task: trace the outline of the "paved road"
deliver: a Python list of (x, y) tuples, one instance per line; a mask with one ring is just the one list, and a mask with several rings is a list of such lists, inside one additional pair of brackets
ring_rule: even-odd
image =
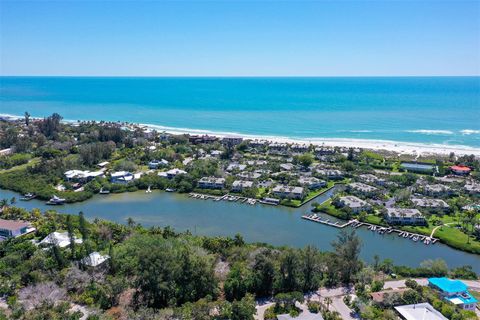
[(343, 302), (343, 297), (338, 296), (340, 297), (333, 297), (332, 299), (332, 303), (329, 308), (329, 309), (333, 311), (337, 311), (341, 316), (343, 320), (355, 320), (359, 318), (352, 317), (351, 314), (352, 310)]

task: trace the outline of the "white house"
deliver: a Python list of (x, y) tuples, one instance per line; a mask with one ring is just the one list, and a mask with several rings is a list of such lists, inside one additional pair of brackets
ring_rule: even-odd
[(402, 319), (409, 320), (448, 320), (448, 318), (444, 317), (440, 312), (435, 309), (428, 303), (418, 303), (420, 304), (403, 305), (394, 307), (397, 312), (401, 315)]
[[(51, 233), (44, 238), (44, 239), (39, 242), (40, 245), (57, 245), (61, 248), (67, 247), (70, 243), (70, 239), (67, 231), (62, 233), (56, 231), (52, 233)], [(74, 237), (74, 242), (77, 244), (81, 244), (84, 240)]]
[(134, 180), (134, 175), (131, 173), (127, 171), (119, 171), (111, 174), (111, 179), (109, 180), (113, 183), (126, 184), (131, 181)]
[(326, 181), (313, 177), (303, 177), (303, 176), (298, 179), (299, 184), (310, 189), (316, 189), (324, 187), (327, 185)]
[(225, 180), (224, 178), (210, 177), (204, 177), (199, 180), (198, 184), (199, 188), (208, 189), (222, 189), (224, 188)]
[(421, 224), (419, 225), (425, 224), (425, 219), (421, 212), (417, 209), (407, 208), (386, 208), (387, 211), (385, 215), (385, 220), (390, 223), (395, 224), (401, 224), (416, 225)]
[(274, 187), (272, 191), (275, 196), (282, 198), (302, 199), (304, 195), (304, 189), (303, 187), (293, 186), (288, 186), (278, 185)]
[(350, 208), (354, 213), (358, 213), (362, 211), (369, 211), (371, 210), (371, 206), (365, 201), (357, 197), (353, 196), (343, 196), (345, 197), (340, 197), (338, 201), (341, 206), (344, 206)]
[(252, 181), (244, 180), (235, 180), (232, 185), (232, 191), (237, 192), (241, 192), (246, 189), (251, 188), (253, 187), (253, 183)]
[(81, 260), (81, 263), (87, 266), (95, 268), (101, 265), (105, 262), (110, 258), (108, 255), (102, 255), (98, 252), (92, 252), (86, 257)]

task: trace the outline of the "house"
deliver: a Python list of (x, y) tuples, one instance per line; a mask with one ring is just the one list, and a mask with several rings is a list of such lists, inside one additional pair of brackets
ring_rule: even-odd
[(224, 178), (210, 177), (204, 177), (199, 180), (198, 184), (199, 188), (208, 189), (222, 189), (224, 188), (225, 180)]
[(309, 145), (303, 144), (292, 144), (290, 148), (294, 153), (304, 153), (309, 151)]
[(104, 177), (104, 171), (100, 170), (101, 171), (93, 171), (93, 172), (86, 170), (88, 171), (78, 170), (69, 170), (64, 173), (65, 177), (67, 181), (76, 181), (78, 182), (83, 181), (83, 182), (92, 180), (97, 177)]
[(260, 178), (262, 174), (257, 172), (248, 172), (244, 171), (237, 174), (238, 177), (249, 180), (254, 180)]
[(318, 147), (316, 148), (315, 148), (314, 152), (317, 158), (323, 156), (333, 155), (336, 153), (334, 148), (324, 147)]
[(471, 295), (466, 285), (462, 281), (458, 280), (451, 280), (447, 278), (443, 277), (441, 278), (429, 278), (428, 280), (429, 286), (439, 291), (443, 298), (451, 302), (457, 306), (465, 310), (475, 310), (477, 302), (478, 302), (476, 298)]
[(258, 184), (257, 184), (259, 188), (268, 188), (272, 186), (274, 182), (273, 180), (269, 179), (265, 180), (263, 180), (258, 182)]
[(4, 156), (11, 155), (13, 152), (12, 148), (8, 148), (0, 150), (0, 156)]
[(466, 191), (470, 194), (480, 194), (480, 184), (478, 183), (471, 182), (466, 184), (465, 183), (464, 190)]
[(304, 195), (304, 188), (296, 186), (288, 186), (278, 185), (274, 187), (272, 191), (274, 195), (280, 198), (303, 199)]
[(243, 142), (243, 138), (239, 136), (224, 136), (222, 140), (222, 144), (229, 146), (234, 146), (238, 145)]
[(393, 224), (416, 225), (424, 225), (426, 221), (424, 217), (421, 212), (417, 209), (411, 208), (386, 208), (387, 211), (385, 215), (385, 220), (389, 223)]
[(165, 166), (169, 164), (169, 162), (168, 161), (164, 159), (158, 160), (155, 159), (155, 160), (150, 161), (148, 164), (149, 169), (156, 169), (161, 166)]
[(329, 179), (341, 179), (343, 178), (343, 174), (340, 170), (332, 169), (317, 169), (317, 173), (328, 178)]
[(456, 165), (457, 166), (452, 166), (449, 168), (453, 174), (464, 176), (469, 174), (471, 172), (471, 168), (470, 168), (466, 166)]
[[(67, 231), (62, 233), (58, 232), (54, 231), (56, 232), (51, 233), (44, 238), (44, 239), (39, 242), (39, 245), (45, 245), (47, 246), (56, 245), (61, 248), (67, 247), (70, 243), (70, 239)], [(74, 237), (74, 242), (77, 244), (81, 244), (84, 240)]]
[(417, 198), (416, 198), (410, 198), (413, 203), (415, 207), (427, 209), (437, 209), (445, 211), (449, 211), (450, 207), (444, 200), (440, 199)]
[(111, 174), (111, 180), (110, 178), (111, 183), (127, 184), (128, 183), (134, 180), (134, 175), (131, 173), (127, 171), (119, 171)]
[(241, 192), (246, 189), (251, 188), (253, 187), (253, 183), (252, 181), (242, 180), (235, 180), (232, 185), (232, 191), (237, 192)]
[(285, 314), (277, 315), (277, 320), (324, 320), (320, 313), (308, 313), (304, 312), (299, 315), (295, 317), (293, 317), (289, 314)]
[(280, 164), (280, 168), (285, 171), (291, 171), (294, 167), (294, 165), (290, 163), (282, 163), (284, 164)]
[(448, 318), (444, 317), (440, 312), (436, 310), (428, 303), (418, 303), (420, 304), (415, 304), (398, 306), (394, 307), (397, 312), (401, 315), (402, 319), (409, 320), (448, 320)]
[(321, 188), (326, 186), (327, 185), (326, 181), (313, 177), (303, 177), (303, 176), (298, 179), (299, 184), (312, 190)]
[(378, 177), (372, 174), (362, 174), (358, 176), (359, 179), (366, 183), (374, 184), (381, 185), (379, 186), (385, 185), (386, 181), (385, 179), (381, 178)]
[(210, 153), (211, 156), (213, 157), (220, 158), (220, 156), (221, 156), (223, 152), (220, 150), (212, 150)]
[(349, 190), (358, 192), (364, 195), (371, 195), (378, 191), (378, 188), (362, 183), (358, 182), (354, 182), (347, 185)]
[(428, 185), (428, 184), (424, 186), (424, 193), (430, 196), (438, 196), (451, 194), (452, 192), (451, 188), (447, 186), (440, 184), (436, 184)]
[(358, 213), (362, 211), (369, 211), (371, 210), (371, 206), (365, 201), (354, 196), (345, 196), (339, 198), (338, 201), (341, 207), (347, 207), (351, 209), (353, 213)]
[(226, 171), (235, 171), (233, 170), (241, 171), (245, 170), (246, 166), (247, 165), (235, 163), (232, 163), (227, 166)]
[(406, 171), (420, 173), (429, 173), (429, 174), (433, 173), (437, 171), (437, 166), (436, 166), (432, 164), (418, 163), (404, 162), (400, 164), (400, 168), (405, 170)]
[(83, 265), (94, 268), (98, 267), (104, 264), (110, 257), (107, 255), (102, 255), (98, 252), (92, 252), (87, 256), (82, 259), (81, 262)]
[(105, 162), (98, 163), (97, 166), (101, 168), (105, 168), (109, 163), (108, 161), (103, 161)]
[(187, 174), (187, 172), (183, 170), (176, 168), (169, 170), (165, 172), (159, 172), (158, 175), (161, 176), (165, 177), (169, 179), (173, 179), (174, 178), (178, 175), (185, 174)]
[(197, 144), (207, 144), (216, 142), (218, 139), (218, 138), (214, 136), (202, 135), (203, 136), (197, 135), (190, 135), (188, 138), (190, 143)]
[(10, 220), (0, 219), (0, 238), (8, 238), (17, 237), (26, 234), (35, 230), (36, 229), (31, 227), (30, 223), (20, 220)]
[(274, 142), (268, 145), (268, 148), (270, 153), (279, 154), (286, 154), (288, 150), (288, 146), (286, 143), (282, 143)]

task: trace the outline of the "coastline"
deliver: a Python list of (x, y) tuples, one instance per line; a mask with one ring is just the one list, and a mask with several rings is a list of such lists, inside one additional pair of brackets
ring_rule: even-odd
[[(261, 135), (233, 132), (216, 131), (212, 130), (175, 127), (143, 123), (134, 123), (126, 121), (121, 123), (131, 127), (140, 127), (146, 129), (173, 134), (208, 135), (219, 137), (237, 136), (245, 139), (260, 140), (265, 140), (270, 142), (283, 143), (310, 144), (317, 146), (356, 148), (361, 148), (376, 151), (394, 152), (400, 155), (432, 156), (436, 155), (447, 156), (452, 152), (456, 155), (471, 155), (480, 156), (480, 148), (473, 147), (462, 145), (435, 144), (388, 140), (381, 140), (350, 138), (330, 138), (314, 137), (310, 138), (304, 137), (291, 137), (268, 135)], [(15, 120), (22, 119), (24, 116), (8, 114), (0, 114), (0, 119), (9, 120)], [(90, 120), (78, 120), (64, 119), (63, 121), (69, 123), (75, 123), (78, 121), (88, 121)], [(468, 134), (479, 130), (468, 130)], [(90, 121), (102, 121), (97, 119), (91, 119)], [(32, 117), (32, 119), (42, 119), (38, 117)]]

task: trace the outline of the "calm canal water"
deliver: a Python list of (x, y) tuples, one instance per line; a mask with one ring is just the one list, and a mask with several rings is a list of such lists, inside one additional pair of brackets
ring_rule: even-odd
[[(104, 196), (98, 195), (85, 202), (55, 207), (45, 205), (43, 201), (33, 200), (28, 202), (18, 201), (16, 205), (27, 209), (38, 208), (42, 210), (55, 209), (64, 213), (77, 213), (82, 210), (89, 219), (100, 218), (125, 223), (128, 217), (145, 226), (170, 226), (180, 231), (189, 230), (196, 235), (223, 236), (232, 236), (239, 232), (248, 242), (264, 242), (276, 245), (286, 245), (300, 247), (311, 244), (322, 250), (330, 250), (332, 241), (336, 239), (339, 229), (300, 219), (301, 215), (310, 209), (309, 204), (299, 209), (261, 205), (251, 205), (224, 201), (200, 200), (190, 198), (186, 195), (156, 191), (149, 194), (140, 191), (133, 193), (113, 194)], [(391, 258), (395, 263), (414, 267), (419, 265), (423, 260), (441, 258), (445, 260), (449, 267), (471, 265), (477, 273), (480, 273), (480, 256), (459, 251), (439, 243), (429, 246), (392, 235), (381, 235), (360, 227), (357, 231), (363, 242), (361, 257), (370, 262), (377, 253), (382, 259)], [(19, 194), (10, 191), (0, 190), (0, 199), (13, 197), (20, 198)], [(322, 203), (322, 197), (315, 200)], [(330, 194), (323, 194), (326, 199)]]

